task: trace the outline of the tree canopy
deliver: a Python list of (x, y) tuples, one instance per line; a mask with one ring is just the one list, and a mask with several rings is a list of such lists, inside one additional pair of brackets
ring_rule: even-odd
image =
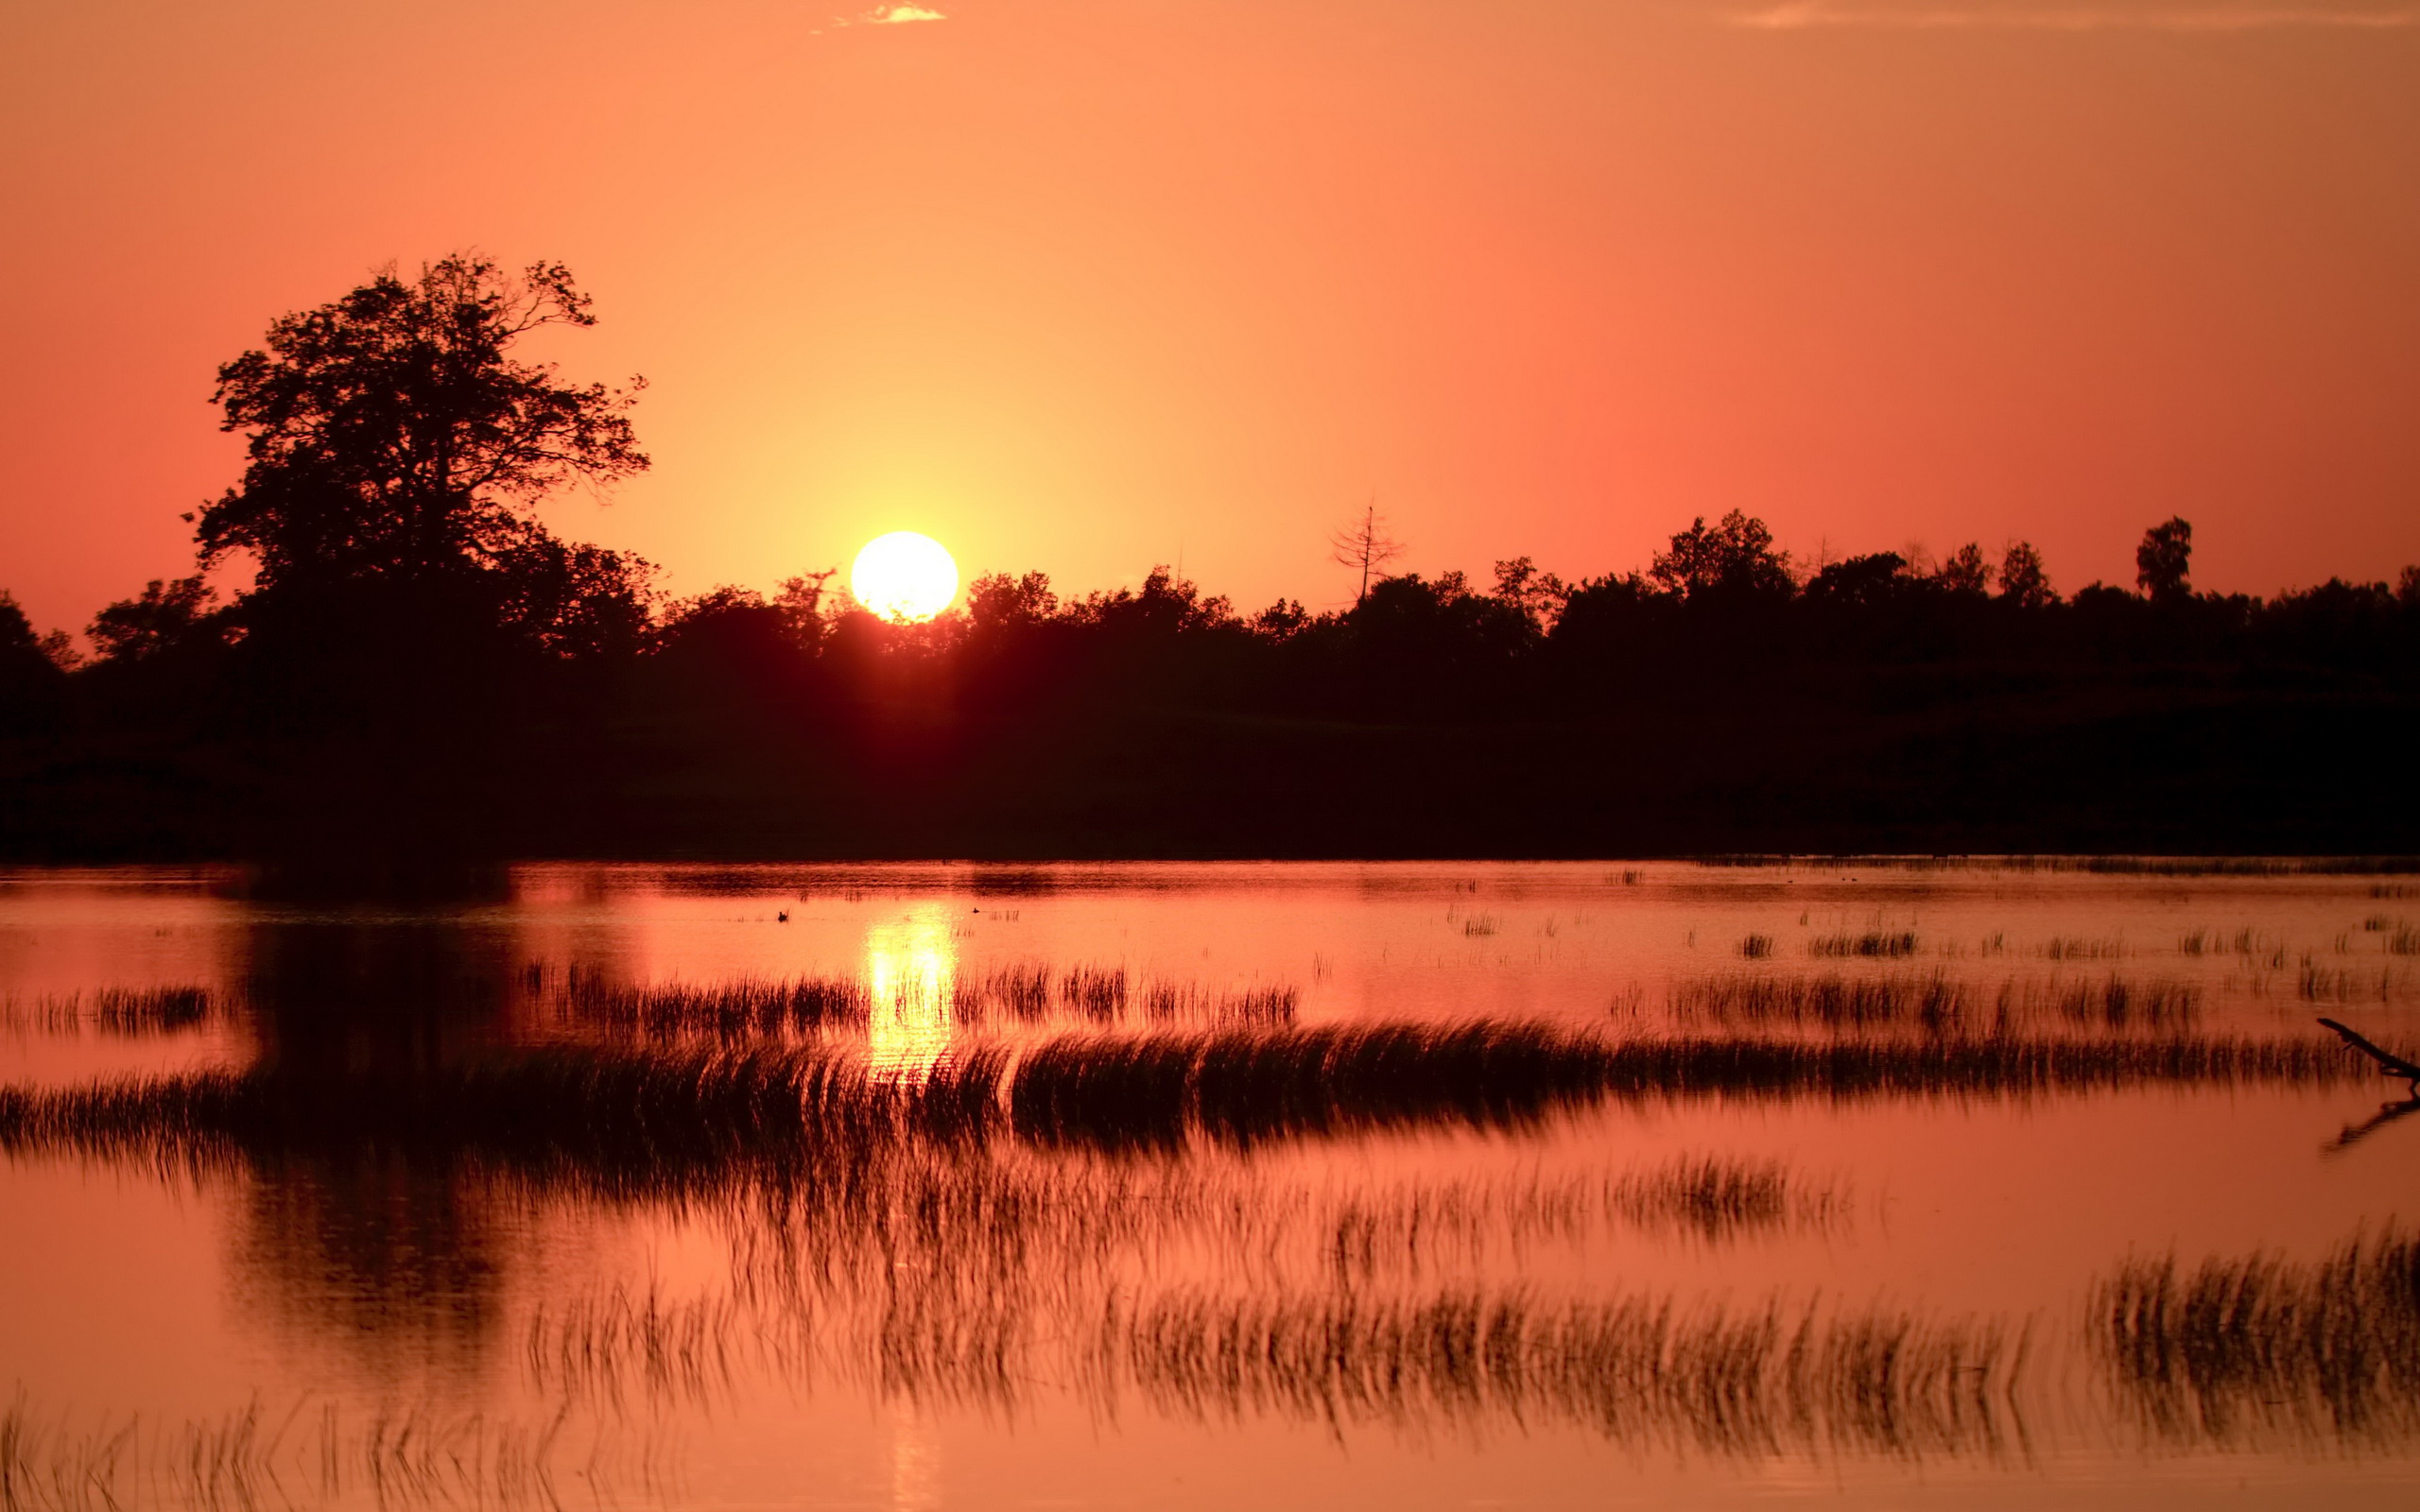
[(408, 282), (389, 268), (333, 302), (279, 318), (264, 344), (221, 366), (215, 396), (226, 430), (248, 432), (247, 466), (239, 483), (199, 511), (196, 532), (204, 566), (247, 552), (256, 572), (251, 596), (315, 593), (378, 583), (473, 587), (489, 613), (523, 624), (541, 643), (559, 644), (637, 622), (646, 564), (622, 554), (562, 545), (529, 513), (538, 500), (574, 482), (602, 489), (648, 468), (628, 417), (642, 380), (619, 389), (563, 382), (553, 364), (523, 359), (514, 349), (543, 327), (594, 325), (589, 301), (561, 264), (535, 263), (515, 277), (482, 256), (459, 252), (426, 266)]

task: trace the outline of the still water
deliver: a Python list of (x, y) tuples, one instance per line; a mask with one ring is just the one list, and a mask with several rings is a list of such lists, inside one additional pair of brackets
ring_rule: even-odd
[(158, 870), (16, 871), (0, 883), (0, 1506), (1576, 1506), (1794, 1502), (2409, 1505), (2420, 1462), (2420, 1117), (2319, 1016), (2408, 1053), (2420, 1003), (2420, 885), (2393, 876), (1858, 862), (1784, 865), (539, 866), (458, 906), (332, 909), (254, 900), (234, 874)]

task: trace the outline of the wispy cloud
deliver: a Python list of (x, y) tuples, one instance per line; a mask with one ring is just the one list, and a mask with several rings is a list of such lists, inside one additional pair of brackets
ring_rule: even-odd
[(948, 18), (944, 13), (909, 0), (899, 0), (899, 3), (883, 4), (857, 14), (835, 18), (823, 26), (812, 29), (810, 35), (822, 35), (826, 30), (859, 26), (884, 26), (944, 21)]
[(2118, 8), (2115, 7), (2036, 8), (1975, 6), (1889, 8), (1836, 4), (1828, 0), (1786, 0), (1783, 4), (1730, 16), (1727, 24), (1740, 28), (1779, 31), (1828, 29), (1962, 30), (2082, 32), (2150, 31), (2182, 33), (2230, 33), (2294, 29), (2394, 30), (2420, 26), (2420, 9), (2381, 9), (2280, 7)]

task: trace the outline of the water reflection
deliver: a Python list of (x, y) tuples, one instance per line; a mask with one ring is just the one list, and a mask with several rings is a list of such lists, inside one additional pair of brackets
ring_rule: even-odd
[[(649, 1424), (720, 1454), (738, 1415), (845, 1395), (874, 1494), (926, 1505), (996, 1454), (953, 1414), (1174, 1420), (1313, 1430), (1550, 1439), (1558, 1429), (1690, 1459), (2028, 1463), (2030, 1437), (2205, 1454), (2246, 1447), (2405, 1455), (2420, 1448), (2412, 1241), (2389, 1233), (2314, 1264), (2309, 1247), (2402, 1202), (2393, 1154), (2414, 1103), (2371, 1111), (2371, 1064), (2309, 1028), (2312, 993), (2264, 999), (2219, 963), (2208, 911), (2137, 923), (2122, 956), (2076, 948), (2118, 928), (2079, 915), (2005, 941), (1981, 904), (1958, 927), (1700, 888), (1732, 921), (1659, 914), (1670, 946), (1651, 973), (1609, 925), (1599, 956), (1569, 959), (1580, 933), (1488, 881), (1489, 934), (1445, 913), (1437, 879), (1372, 877), (1346, 902), (1222, 913), (1157, 874), (984, 871), (908, 885), (888, 872), (551, 870), (505, 906), (336, 911), (216, 898), (204, 924), (159, 912), (0, 942), (26, 1035), (108, 1033), (114, 1057), (0, 1091), (0, 1152), (201, 1176), (241, 1339), (265, 1338), (295, 1378), (383, 1400), (481, 1401), (539, 1425), (481, 1484), (543, 1470), (563, 1402), (617, 1436)], [(2120, 1179), (2172, 1194), (2187, 1242), (2234, 1258), (2108, 1268), (2145, 1230), (2105, 1214)], [(2299, 1211), (2235, 1171), (2263, 1141), (2302, 1160), (2341, 1121), (2362, 1145)], [(1841, 957), (1812, 943), (1906, 924), (1921, 950)], [(2355, 925), (2370, 899), (2337, 901), (2338, 954), (2386, 953)], [(2025, 1214), (2036, 1268), (2012, 1282), (2010, 1213)], [(68, 1286), (66, 1305), (108, 1339), (108, 1298)], [(1354, 933), (1396, 901), (1424, 931)], [(2259, 1200), (2287, 1249), (2251, 1256)], [(84, 1378), (27, 1371), (38, 1404)], [(161, 1043), (228, 1027), (201, 1056)], [(1600, 891), (1683, 897), (1609, 876)]]
[(371, 1379), (389, 1383), (417, 1377), (457, 1385), (482, 1377), (493, 1358), (501, 1326), (507, 1266), (498, 1205), (490, 1190), (457, 1161), (435, 1165), (395, 1152), (364, 1151), (320, 1158), (257, 1158), (247, 1174), (230, 1241), (233, 1288), (239, 1302), (291, 1347), (311, 1353), (333, 1347)]
[(516, 943), (509, 929), (434, 915), (366, 921), (269, 916), (254, 919), (240, 936), (242, 998), (266, 1066), (289, 1074), (400, 1074), (441, 1069), (505, 1040), (516, 989)]
[[(351, 1369), (385, 1383), (413, 1377), (460, 1383), (489, 1372), (496, 1350), (508, 1266), (497, 1192), (461, 1149), (382, 1141), (296, 1142), (254, 1137), (235, 1140), (239, 1194), (229, 1240), (233, 1289), (243, 1305), (290, 1345), (339, 1351)], [(343, 1089), (407, 1089), (442, 1079), (516, 1039), (527, 952), (513, 928), (492, 914), (446, 907), (365, 915), (294, 913), (252, 905), (236, 951), (237, 1004), (259, 1055), (247, 1078), (267, 1107), (309, 1108), (321, 1100), (376, 1094)]]
[(952, 933), (957, 910), (938, 902), (918, 906), (901, 919), (874, 925), (868, 932), (865, 950), (865, 971), (872, 1002), (868, 1026), (870, 1065), (877, 1077), (896, 1081), (923, 1081), (947, 1054), (952, 1040), (957, 954)]

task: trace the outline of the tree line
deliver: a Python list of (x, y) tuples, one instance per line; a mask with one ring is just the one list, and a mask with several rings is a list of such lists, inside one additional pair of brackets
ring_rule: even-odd
[[(2410, 725), (2420, 653), (2420, 571), (2260, 597), (2194, 591), (2191, 525), (2176, 517), (2145, 530), (2131, 588), (2093, 583), (2063, 596), (2031, 544), (1795, 562), (1752, 515), (1692, 520), (1641, 570), (1566, 581), (1522, 558), (1495, 562), (1488, 578), (1384, 571), (1399, 551), (1373, 507), (1332, 541), (1360, 591), (1351, 606), (1317, 613), (1289, 599), (1249, 612), (1161, 567), (1134, 587), (1063, 596), (1041, 572), (977, 576), (959, 607), (922, 624), (879, 620), (817, 572), (767, 594), (734, 587), (671, 599), (639, 558), (556, 538), (532, 506), (565, 488), (606, 489), (648, 467), (629, 416), (642, 385), (575, 384), (514, 349), (542, 327), (592, 325), (591, 302), (558, 264), (518, 271), (459, 254), (274, 321), (263, 345), (220, 367), (215, 401), (248, 447), (241, 478), (193, 514), (199, 570), (101, 609), (78, 645), (0, 597), (0, 787), (20, 800), (0, 848), (109, 850), (207, 850), (511, 832), (522, 849), (770, 847), (1184, 850), (1215, 832), (1257, 850), (1307, 850), (1532, 849), (1558, 833), (1714, 844), (1792, 831), (1769, 817), (1794, 784), (1818, 812), (1798, 828), (1872, 841), (2051, 826), (2077, 840), (2157, 783), (2235, 808), (2274, 808), (2321, 756), (2275, 747), (2275, 723), (2326, 714), (2386, 732)], [(2386, 834), (2341, 803), (2323, 823), (2290, 799), (2272, 842)], [(1616, 822), (1606, 784), (1669, 794), (1672, 825)], [(2064, 775), (2009, 771), (1979, 744), (2038, 751)], [(250, 566), (249, 583), (222, 603), (203, 575), (228, 562)], [(1345, 799), (1367, 800), (1397, 818), (1340, 819)], [(2014, 782), (2005, 816), (1974, 817)]]

